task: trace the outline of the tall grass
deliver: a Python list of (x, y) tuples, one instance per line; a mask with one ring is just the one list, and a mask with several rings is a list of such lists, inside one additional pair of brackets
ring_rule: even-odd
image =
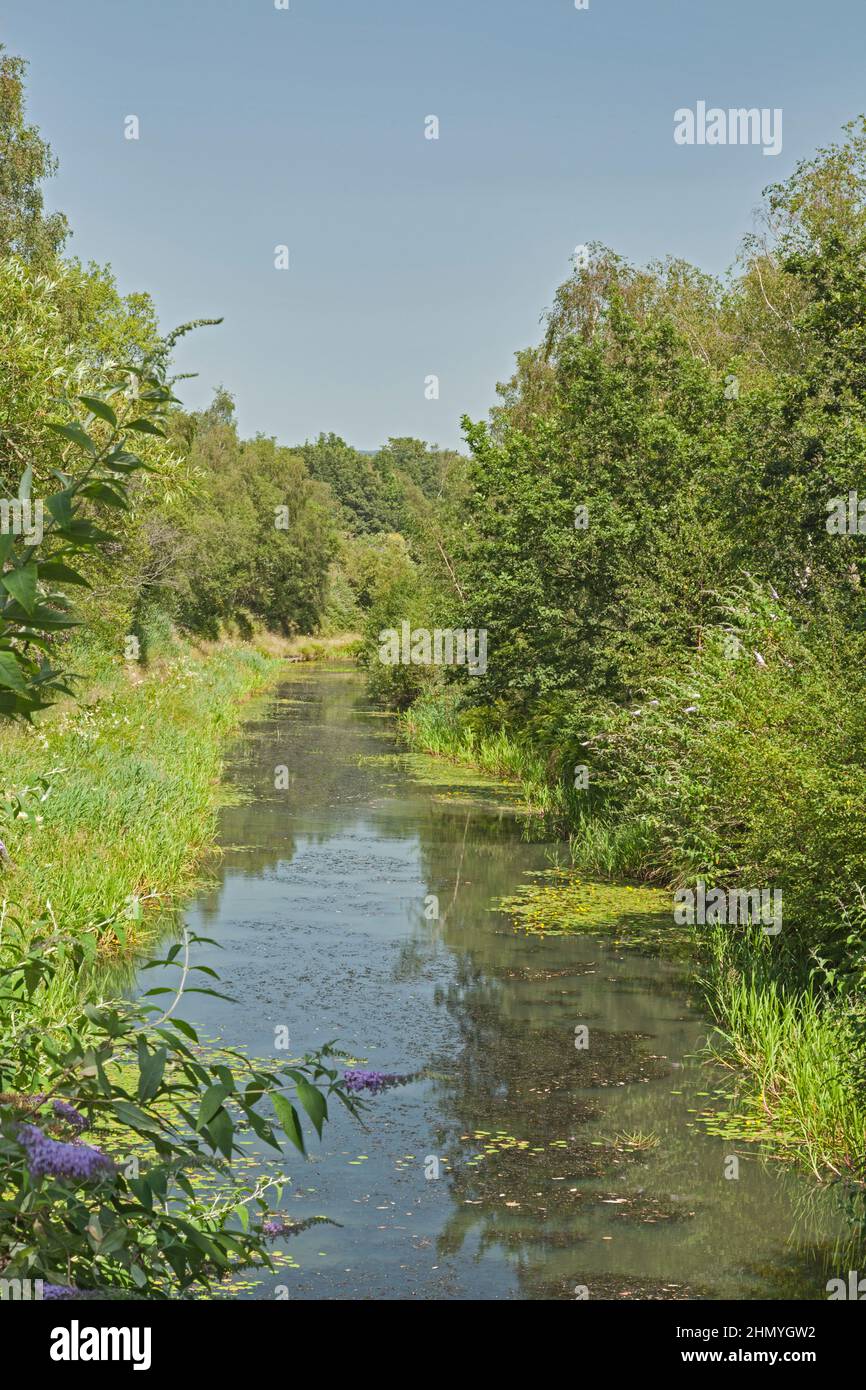
[(500, 726), (491, 728), (473, 721), (473, 711), (461, 712), (442, 692), (422, 697), (399, 716), (403, 735), (414, 750), (454, 762), (518, 784), (528, 809), (549, 819), (553, 827), (568, 837), (570, 857), (574, 866), (603, 877), (649, 877), (650, 850), (656, 830), (648, 817), (617, 821), (598, 809), (590, 809), (595, 799), (591, 791), (579, 791), (569, 785), (558, 766), (525, 733)]
[(541, 814), (559, 817), (566, 815), (568, 799), (565, 787), (553, 782), (545, 758), (525, 739), (517, 737), (503, 727), (487, 730), (473, 726), (472, 722), (456, 714), (453, 705), (440, 695), (423, 696), (400, 716), (401, 729), (410, 746), (414, 749), (518, 784), (529, 809)]
[(846, 996), (832, 989), (818, 990), (814, 978), (800, 988), (781, 976), (761, 931), (734, 937), (729, 929), (717, 928), (709, 936), (708, 967), (702, 984), (719, 1029), (715, 1055), (728, 1066), (736, 1068), (742, 1080), (737, 1128), (748, 1137), (770, 1138), (775, 1145), (804, 1162), (819, 1176), (828, 1172), (861, 1182), (866, 1181), (866, 1102), (862, 1088), (866, 1059), (862, 1033)]
[(62, 932), (92, 936), (96, 955), (106, 957), (137, 948), (148, 934), (155, 910), (169, 907), (193, 884), (197, 863), (214, 832), (223, 741), (240, 720), (242, 699), (265, 686), (279, 668), (278, 663), (251, 649), (229, 645), (203, 653), (179, 644), (170, 655), (146, 669), (108, 667), (85, 696), (85, 703), (51, 712), (35, 727), (7, 726), (0, 731), (0, 794), (15, 818), (0, 829), (11, 861), (0, 866), (0, 892), (6, 920), (54, 919)]
[(647, 816), (618, 821), (598, 813), (580, 811), (576, 814), (569, 837), (569, 852), (572, 863), (586, 872), (609, 878), (619, 877), (648, 878), (653, 876), (648, 867), (651, 861), (650, 850), (655, 841), (656, 829)]

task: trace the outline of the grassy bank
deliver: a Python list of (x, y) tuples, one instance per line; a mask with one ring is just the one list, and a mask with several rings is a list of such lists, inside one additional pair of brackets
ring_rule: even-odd
[[(862, 975), (833, 965), (833, 917), (823, 909), (827, 880), (811, 865), (816, 878), (815, 919), (821, 920), (821, 933), (810, 933), (807, 906), (777, 942), (752, 929), (692, 927), (696, 972), (716, 1027), (712, 1053), (730, 1070), (733, 1105), (723, 1121), (731, 1138), (770, 1143), (778, 1154), (802, 1164), (824, 1179), (835, 1176), (866, 1183), (866, 1111)], [(600, 877), (631, 877), (673, 888), (703, 873), (711, 881), (725, 881), (710, 853), (701, 861), (702, 824), (692, 824), (690, 841), (676, 836), (650, 797), (628, 799), (572, 789), (561, 767), (581, 757), (576, 748), (565, 761), (525, 729), (496, 722), (492, 712), (462, 707), (445, 689), (424, 696), (400, 716), (403, 734), (414, 750), (518, 781), (530, 808), (550, 816), (552, 825), (568, 842), (573, 868)], [(847, 906), (836, 881), (838, 936), (848, 948), (860, 939), (862, 920), (858, 893), (849, 893)], [(638, 722), (633, 719), (619, 748), (624, 762), (617, 775), (621, 786), (630, 773), (636, 787), (648, 754), (644, 743), (638, 755), (628, 742)], [(667, 769), (665, 794), (674, 802), (676, 778), (686, 779), (701, 759), (679, 748), (680, 769)], [(776, 824), (797, 814), (799, 801), (782, 781), (771, 815)], [(811, 814), (830, 801), (817, 774), (812, 776)], [(798, 861), (794, 905), (808, 904), (806, 875)], [(775, 754), (769, 718), (761, 726), (766, 757)], [(628, 714), (611, 711), (612, 728)], [(562, 919), (574, 922), (565, 902)], [(832, 764), (825, 758), (828, 781), (832, 779)]]
[[(145, 666), (112, 663), (100, 649), (79, 650), (77, 666), (90, 674), (79, 703), (47, 712), (34, 727), (4, 727), (0, 735), (4, 790), (1, 829), (6, 855), (0, 869), (0, 971), (3, 999), (0, 1056), (0, 1185), (5, 1215), (0, 1227), (0, 1274), (5, 1279), (44, 1280), (46, 1298), (83, 1296), (167, 1298), (216, 1288), (225, 1297), (226, 1276), (270, 1265), (272, 1240), (283, 1235), (284, 1218), (277, 1212), (287, 1159), (282, 1147), (304, 1150), (305, 1130), (321, 1129), (332, 1096), (353, 1107), (328, 1050), (274, 1064), (201, 1041), (190, 1022), (162, 1005), (130, 998), (124, 983), (175, 907), (192, 891), (214, 834), (225, 743), (243, 718), (246, 703), (284, 673), (287, 654), (278, 638), (194, 645), (172, 637)], [(253, 1133), (281, 1156), (278, 1174), (264, 1168), (251, 1179), (245, 1145)], [(175, 962), (177, 988), (186, 980), (182, 954)]]
[(519, 781), (528, 808), (563, 819), (569, 811), (567, 790), (561, 782), (552, 780), (542, 752), (528, 740), (503, 727), (489, 728), (469, 714), (461, 712), (456, 702), (444, 691), (422, 696), (399, 716), (402, 731), (413, 750), (472, 768), (489, 775)]
[(775, 960), (767, 938), (759, 932), (737, 937), (729, 929), (715, 928), (703, 942), (701, 984), (719, 1030), (712, 1052), (731, 1071), (735, 1106), (723, 1125), (730, 1137), (769, 1142), (778, 1153), (807, 1167), (819, 1178), (835, 1177), (865, 1186), (866, 1099), (862, 1009), (856, 994), (813, 975), (804, 983), (797, 983), (801, 963), (794, 961), (787, 969)]
[[(197, 863), (213, 838), (224, 740), (240, 723), (244, 700), (274, 680), (281, 662), (249, 645), (229, 644), (199, 648), (180, 642), (146, 668), (104, 664), (84, 690), (81, 704), (53, 710), (33, 726), (5, 726), (0, 733), (4, 819), (0, 831), (9, 856), (0, 873), (5, 915), (27, 923), (49, 918), (64, 931), (89, 940), (94, 955), (109, 957), (141, 946), (156, 912), (172, 905), (194, 884)], [(82, 653), (92, 671), (94, 654)]]

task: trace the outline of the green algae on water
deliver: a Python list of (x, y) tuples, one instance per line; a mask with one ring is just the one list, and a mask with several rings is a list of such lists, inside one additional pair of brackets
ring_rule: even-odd
[(665, 952), (691, 947), (692, 937), (674, 923), (670, 893), (643, 885), (626, 885), (587, 881), (574, 871), (557, 868), (528, 874), (529, 881), (522, 884), (514, 895), (497, 900), (495, 910), (509, 916), (516, 931), (540, 937), (603, 933), (614, 945)]

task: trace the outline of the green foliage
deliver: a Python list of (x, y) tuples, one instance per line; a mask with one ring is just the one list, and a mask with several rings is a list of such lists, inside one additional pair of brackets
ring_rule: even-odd
[(57, 169), (50, 150), (35, 127), (25, 124), (23, 81), (26, 66), (23, 59), (10, 55), (0, 43), (0, 256), (12, 253), (32, 262), (47, 262), (61, 248), (68, 234), (67, 221), (61, 213), (46, 214), (40, 184)]
[(715, 1057), (737, 1073), (737, 1106), (726, 1115), (714, 1118), (714, 1126), (734, 1139), (771, 1140), (777, 1149), (811, 1168), (820, 1178), (829, 1174), (861, 1186), (866, 1180), (866, 1158), (863, 1141), (866, 1119), (862, 1082), (865, 1062), (863, 1020), (837, 988), (819, 989), (815, 981), (797, 982), (797, 962), (780, 962), (777, 950), (760, 931), (736, 938), (727, 930), (715, 928), (706, 944), (705, 991), (719, 1028), (713, 1046)]
[[(0, 534), (0, 587), (4, 591), (0, 603), (0, 715), (28, 718), (62, 694), (70, 694), (69, 673), (50, 663), (58, 635), (77, 624), (67, 592), (70, 586), (90, 587), (79, 567), (82, 557), (114, 543), (115, 534), (92, 520), (92, 512), (129, 511), (131, 478), (149, 466), (133, 447), (140, 435), (162, 437), (166, 410), (176, 399), (166, 384), (164, 372), (147, 358), (141, 365), (131, 365), (107, 382), (101, 395), (79, 395), (77, 402), (67, 401), (67, 421), (48, 421), (48, 426), (64, 444), (60, 467), (52, 470), (56, 488), (44, 498), (44, 518), (34, 530), (32, 511), (29, 526), (9, 512)], [(33, 467), (28, 464), (21, 476), (16, 497), (7, 506), (20, 509), (33, 503)]]
[(492, 697), (509, 692), (522, 703), (575, 685), (621, 698), (640, 686), (655, 662), (693, 640), (712, 612), (711, 585), (725, 552), (720, 527), (712, 522), (709, 475), (722, 453), (719, 426), (725, 400), (668, 324), (640, 325), (614, 303), (609, 310), (608, 342), (588, 345), (572, 340), (558, 365), (562, 380), (551, 415), (539, 418), (530, 431), (508, 429), (498, 445), (481, 426), (467, 426), (474, 455), (470, 510), (475, 526), (464, 531), (463, 573), (469, 595), (465, 626), (487, 626), (494, 654), (486, 684)]
[[(724, 286), (676, 262), (638, 272), (601, 247), (558, 293), (543, 345), (522, 355), (491, 426), (468, 423), (472, 525), (457, 531), (456, 568), (465, 623), (489, 629), (489, 671), (463, 697), (487, 708), (487, 737), (499, 728), (538, 747), (557, 793), (551, 803), (587, 846), (605, 823), (607, 840), (619, 819), (640, 827), (640, 834), (617, 838), (618, 869), (684, 882), (701, 874), (723, 884), (776, 884), (786, 891), (786, 908), (823, 950), (838, 946), (840, 907), (866, 877), (862, 820), (866, 790), (856, 750), (861, 746), (864, 563), (858, 538), (830, 534), (826, 524), (830, 500), (853, 489), (866, 498), (864, 391), (859, 372), (866, 289), (854, 270), (866, 249), (866, 123), (768, 193), (768, 235), (747, 240), (740, 274)], [(571, 767), (589, 766), (589, 792), (578, 805), (568, 789)]]
[(373, 533), (394, 529), (395, 511), (394, 498), (383, 475), (377, 469), (372, 457), (353, 448), (336, 435), (322, 433), (315, 442), (298, 446), (297, 452), (303, 458), (310, 476), (328, 485), (341, 510), (341, 518), (345, 527), (360, 534)]
[(401, 534), (388, 534), (367, 542), (363, 539), (350, 546), (349, 562), (359, 607), (364, 615), (363, 632), (367, 640), (359, 658), (367, 670), (370, 687), (375, 696), (395, 708), (403, 708), (437, 680), (439, 673), (432, 667), (382, 663), (379, 655), (380, 633), (393, 628), (400, 632), (401, 622), (426, 624), (439, 606), (438, 592), (425, 572), (413, 559), (406, 539)]
[[(287, 632), (315, 630), (324, 609), (329, 569), (337, 548), (334, 495), (309, 475), (302, 459), (265, 438), (240, 442), (226, 392), (201, 416), (181, 414), (169, 363), (179, 336), (214, 319), (185, 324), (162, 339), (148, 295), (119, 296), (110, 271), (59, 260), (66, 219), (45, 213), (40, 184), (55, 168), (48, 147), (23, 117), (22, 62), (0, 51), (0, 754), (0, 876), (0, 1277), (36, 1280), (102, 1296), (164, 1298), (214, 1288), (244, 1266), (268, 1264), (266, 1215), (283, 1179), (242, 1183), (233, 1166), (251, 1137), (283, 1156), (284, 1140), (303, 1153), (310, 1124), (319, 1137), (333, 1096), (353, 1109), (328, 1049), (277, 1068), (204, 1046), (175, 1011), (182, 993), (212, 993), (213, 970), (191, 962), (187, 937), (153, 965), (181, 973), (177, 991), (159, 984), (138, 1003), (106, 997), (105, 960), (133, 961), (160, 916), (192, 882), (196, 861), (212, 837), (222, 738), (237, 720), (237, 702), (273, 673), (268, 658), (223, 647), (204, 662), (177, 636), (173, 617), (206, 634), (240, 613)], [(82, 689), (75, 676), (87, 677), (85, 708), (46, 711), (60, 697)], [(119, 661), (129, 634), (139, 638), (141, 664)], [(77, 1141), (85, 1124), (100, 1148)]]
[[(488, 671), (482, 679), (457, 672), (450, 691), (422, 686), (404, 725), (416, 745), (518, 776), (529, 801), (570, 834), (575, 860), (597, 872), (635, 875), (668, 883), (782, 889), (784, 926), (778, 944), (740, 942), (738, 960), (717, 951), (708, 961), (707, 993), (759, 1096), (770, 1129), (819, 1167), (863, 1175), (862, 1074), (866, 780), (863, 767), (866, 564), (862, 536), (834, 534), (826, 525), (833, 498), (866, 497), (866, 118), (768, 192), (764, 219), (745, 243), (736, 272), (723, 282), (675, 260), (638, 270), (599, 245), (558, 291), (541, 345), (522, 351), (489, 424), (464, 422), (472, 455), (462, 507), (441, 526), (448, 566), (419, 548), (428, 618), (412, 610), (418, 626), (446, 606), (454, 624), (488, 628)], [(581, 765), (589, 771), (585, 790), (572, 781)]]
[(400, 531), (420, 540), (422, 528), (418, 526), (419, 507), (429, 517), (433, 514), (432, 503), (446, 507), (457, 500), (456, 474), (464, 460), (453, 451), (442, 450), (410, 437), (393, 437), (374, 454), (354, 449), (332, 433), (298, 447), (312, 476), (327, 484), (339, 505), (342, 523), (350, 534), (361, 536)]
[[(97, 684), (88, 686), (86, 706), (54, 711), (34, 724), (0, 724), (0, 834), (12, 862), (1, 866), (2, 893), (24, 920), (44, 916), (47, 901), (66, 932), (91, 937), (96, 960), (111, 960), (143, 949), (165, 923), (160, 916), (198, 881), (197, 862), (215, 830), (215, 788), (220, 778), (224, 739), (239, 723), (243, 701), (272, 680), (279, 665), (247, 648), (224, 645), (203, 659), (185, 642), (155, 653), (152, 669), (107, 663)], [(94, 681), (94, 649), (77, 639), (71, 656)], [(140, 916), (129, 916), (132, 902), (141, 904)], [(82, 992), (91, 982), (79, 978), (75, 987)]]
[[(149, 357), (159, 366), (162, 350), (150, 300), (142, 295), (120, 299), (110, 274), (92, 267), (86, 272), (74, 263), (55, 262), (49, 274), (37, 272), (13, 257), (0, 261), (0, 319), (4, 340), (0, 360), (0, 497), (15, 498), (23, 469), (33, 468), (32, 498), (42, 499), (57, 486), (57, 472), (67, 471), (68, 440), (51, 428), (51, 422), (68, 418), (80, 408), (79, 396), (99, 396), (121, 377), (123, 363), (142, 371)], [(160, 561), (149, 541), (153, 514), (163, 499), (183, 482), (184, 466), (165, 438), (138, 433), (135, 451), (152, 469), (138, 471), (128, 491), (129, 507), (112, 513), (112, 542), (83, 553), (77, 566), (92, 587), (77, 589), (78, 615), (116, 655), (121, 653), (143, 585)]]
[(151, 301), (145, 295), (119, 296), (110, 273), (92, 266), (86, 271), (74, 262), (54, 262), (48, 271), (36, 270), (13, 256), (0, 260), (0, 318), (4, 346), (0, 358), (0, 482), (13, 491), (24, 465), (32, 464), (36, 487), (46, 486), (63, 461), (66, 442), (50, 430), (48, 421), (55, 419), (64, 402), (84, 394), (99, 395), (111, 378), (118, 375), (126, 363), (139, 368), (159, 351), (160, 343)]
[(175, 432), (188, 442), (192, 484), (158, 518), (161, 552), (167, 565), (157, 585), (165, 598), (173, 596), (179, 620), (188, 628), (215, 637), (223, 624), (243, 613), (284, 634), (316, 632), (324, 612), (329, 567), (337, 549), (332, 500), (326, 487), (310, 477), (302, 457), (261, 435), (250, 441), (239, 440), (230, 397), (220, 394), (209, 411), (174, 421)]
[(657, 683), (654, 699), (606, 719), (583, 753), (608, 814), (653, 827), (641, 848), (642, 860), (619, 867), (681, 884), (701, 876), (726, 886), (775, 885), (783, 890), (786, 922), (801, 933), (803, 953), (845, 954), (840, 912), (866, 877), (866, 787), (861, 756), (866, 708), (862, 634), (850, 634), (831, 613), (816, 619), (808, 629), (793, 621), (779, 601), (757, 591), (741, 595), (725, 628), (709, 632), (687, 671)]
[[(40, 1017), (40, 1000), (58, 968), (80, 970), (85, 958), (81, 942), (63, 937), (49, 920), (30, 925), (26, 945), (8, 914), (0, 955), (0, 993), (11, 1018), (0, 1045), (0, 1272), (4, 1278), (39, 1279), (77, 1291), (98, 1290), (103, 1297), (175, 1297), (193, 1287), (209, 1289), (245, 1265), (270, 1265), (263, 1223), (269, 1212), (269, 1184), (244, 1185), (233, 1172), (233, 1160), (242, 1155), (241, 1138), (251, 1134), (280, 1155), (285, 1139), (303, 1153), (309, 1124), (320, 1134), (334, 1096), (351, 1110), (354, 1103), (339, 1081), (329, 1049), (277, 1067), (260, 1064), (230, 1049), (211, 1061), (192, 1026), (173, 1013), (182, 991), (214, 994), (212, 970), (190, 962), (190, 948), (205, 938), (189, 937), (150, 965), (181, 972), (177, 989), (159, 985), (143, 996), (168, 995), (166, 1006), (122, 1001), (83, 1006), (62, 1026), (47, 1031)], [(91, 1174), (65, 1175), (56, 1155), (47, 1172), (34, 1165), (27, 1141), (35, 1129), (57, 1145), (77, 1136), (76, 1116), (83, 1117), (98, 1144)]]

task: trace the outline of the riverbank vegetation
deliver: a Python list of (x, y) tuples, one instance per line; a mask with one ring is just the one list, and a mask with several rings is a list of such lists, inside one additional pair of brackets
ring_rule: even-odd
[(175, 906), (180, 895), (190, 891), (199, 857), (212, 841), (216, 811), (215, 785), (218, 781), (225, 738), (242, 718), (244, 700), (271, 681), (280, 664), (249, 646), (227, 645), (204, 652), (180, 640), (153, 657), (146, 673), (105, 663), (101, 679), (91, 685), (83, 702), (62, 706), (36, 727), (23, 724), (0, 728), (1, 766), (15, 771), (16, 786), (6, 790), (0, 808), (7, 859), (2, 892), (26, 923), (50, 914), (83, 943), (93, 960), (140, 950), (149, 935), (148, 921)]
[(866, 493), (863, 322), (866, 315), (866, 126), (861, 120), (767, 194), (762, 217), (731, 274), (722, 281), (678, 260), (636, 269), (608, 248), (592, 245), (556, 295), (542, 343), (521, 353), (488, 423), (464, 422), (471, 451), (460, 512), (440, 511), (439, 554), (410, 553), (422, 574), (409, 605), (399, 584), (374, 616), (379, 624), (488, 629), (489, 660), (484, 675), (414, 665), (376, 670), (375, 633), (370, 626), (370, 662), (379, 692), (402, 709), (406, 734), (415, 747), (522, 779), (528, 797), (570, 841), (574, 864), (586, 870), (676, 887), (781, 890), (785, 925), (777, 937), (725, 925), (698, 929), (706, 988), (727, 1056), (748, 1083), (743, 1106), (762, 1116), (762, 1130), (823, 1174), (866, 1179), (864, 1116), (866, 773), (864, 769), (864, 562), (857, 506)]
[(171, 910), (191, 890), (213, 837), (223, 745), (249, 697), (275, 679), (282, 663), (348, 653), (382, 593), (419, 573), (406, 536), (432, 505), (457, 457), (412, 439), (395, 439), (371, 456), (330, 435), (288, 449), (269, 437), (241, 438), (230, 393), (221, 387), (206, 410), (185, 410), (171, 360), (178, 338), (194, 330), (219, 331), (216, 317), (163, 332), (147, 292), (120, 293), (109, 267), (85, 266), (66, 253), (69, 224), (44, 206), (43, 189), (55, 166), (48, 145), (24, 115), (24, 63), (0, 51), (0, 658), (0, 1279), (42, 1282), (50, 1297), (172, 1296), (194, 1287), (218, 1291), (230, 1272), (268, 1262), (268, 1242), (291, 1235), (296, 1226), (268, 1208), (281, 1199), (279, 1183), (241, 1181), (236, 1163), (253, 1134), (281, 1155), (285, 1144), (303, 1150), (306, 1125), (321, 1133), (330, 1098), (355, 1107), (328, 1050), (275, 1066), (204, 1046), (182, 1016), (182, 994), (214, 986), (195, 961), (195, 939), (175, 941), (160, 964), (179, 987), (161, 984), (137, 1004), (111, 997), (158, 936), (174, 934)]
[[(210, 1059), (170, 997), (134, 1005), (94, 996), (95, 969), (144, 944), (150, 916), (188, 890), (211, 838), (222, 745), (243, 700), (273, 678), (279, 659), (339, 651), (356, 632), (373, 694), (398, 711), (412, 746), (517, 781), (582, 872), (656, 886), (781, 891), (785, 918), (780, 934), (718, 925), (695, 929), (704, 990), (739, 1097), (731, 1132), (770, 1141), (820, 1174), (866, 1183), (866, 772), (863, 759), (866, 632), (859, 509), (866, 438), (866, 123), (768, 191), (763, 220), (723, 280), (677, 260), (638, 269), (604, 246), (590, 246), (557, 294), (540, 344), (521, 352), (488, 422), (464, 421), (469, 457), (401, 436), (368, 453), (329, 433), (290, 447), (264, 436), (242, 439), (229, 389), (202, 411), (185, 410), (171, 356), (181, 333), (223, 331), (214, 317), (164, 333), (147, 293), (120, 294), (109, 267), (84, 266), (66, 253), (68, 224), (42, 204), (52, 154), (24, 114), (21, 62), (0, 51), (0, 493), (4, 507), (0, 541), (0, 1277), (40, 1278), (61, 1289), (155, 1296), (215, 1285), (233, 1267), (266, 1259), (266, 1241), (287, 1230), (268, 1210), (269, 1189), (249, 1191), (231, 1171), (243, 1134), (303, 1147), (301, 1115), (320, 1133), (330, 1097), (350, 1103), (328, 1051), (278, 1067)], [(380, 661), (379, 631), (402, 626), (486, 630), (489, 658), (481, 671)], [(193, 942), (174, 942), (162, 965), (189, 983)]]
[(109, 270), (64, 257), (67, 221), (43, 208), (42, 183), (55, 167), (48, 147), (24, 116), (23, 63), (0, 50), (0, 623), (0, 1297), (170, 1297), (194, 1288), (218, 1292), (233, 1271), (270, 1264), (268, 1245), (294, 1229), (278, 1212), (282, 1181), (265, 1176), (248, 1183), (238, 1173), (251, 1135), (282, 1157), (285, 1145), (304, 1151), (306, 1129), (321, 1133), (331, 1099), (355, 1107), (329, 1050), (273, 1064), (205, 1045), (182, 1016), (182, 995), (216, 988), (214, 972), (195, 963), (196, 939), (187, 932), (159, 960), (163, 980), (136, 1002), (119, 998), (109, 966), (154, 944), (155, 925), (175, 937), (170, 910), (190, 888), (213, 835), (223, 741), (240, 720), (243, 700), (275, 678), (283, 656), (298, 660), (317, 653), (296, 645), (297, 635), (319, 632), (341, 534), (336, 498), (309, 474), (301, 456), (263, 438), (241, 441), (225, 391), (202, 413), (183, 411), (170, 361), (178, 336), (213, 319), (162, 334), (147, 294), (120, 295)]

